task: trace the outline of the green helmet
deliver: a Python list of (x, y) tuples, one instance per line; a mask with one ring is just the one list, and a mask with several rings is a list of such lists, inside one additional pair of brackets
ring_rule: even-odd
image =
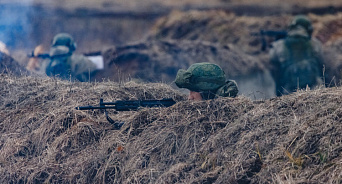
[(300, 28), (298, 27), (304, 28), (310, 38), (313, 32), (313, 29), (312, 24), (310, 20), (307, 16), (301, 15), (297, 15), (293, 20), (289, 26), (289, 31), (293, 30), (297, 30)]
[(216, 90), (222, 86), (225, 85), (226, 77), (224, 72), (218, 65), (210, 63), (197, 63), (192, 65), (186, 70), (180, 69), (177, 74), (176, 78), (175, 83), (179, 88), (185, 88), (190, 90), (191, 91), (201, 92), (208, 91), (212, 91), (215, 93)]
[(75, 51), (76, 49), (76, 44), (73, 38), (70, 34), (66, 33), (60, 33), (56, 35), (53, 39), (52, 43), (52, 47), (59, 46), (64, 46), (68, 47), (71, 52)]

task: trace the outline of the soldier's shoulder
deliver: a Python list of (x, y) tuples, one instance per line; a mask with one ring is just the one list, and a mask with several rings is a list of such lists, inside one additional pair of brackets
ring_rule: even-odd
[(90, 61), (87, 57), (81, 54), (73, 54), (71, 57), (72, 60), (75, 61)]
[(71, 56), (72, 64), (72, 65), (77, 66), (78, 69), (81, 70), (87, 70), (91, 69), (92, 70), (96, 70), (96, 65), (89, 59), (85, 56), (80, 54), (74, 54)]
[(271, 43), (271, 48), (275, 48), (282, 47), (284, 46), (285, 40), (283, 39), (279, 40), (278, 40)]
[(313, 48), (313, 50), (317, 53), (321, 53), (322, 51), (322, 42), (321, 42), (317, 39), (316, 38), (312, 38), (311, 40), (311, 44)]
[(282, 54), (285, 50), (285, 41), (283, 38), (282, 40), (278, 40), (274, 42), (272, 42), (271, 47), (269, 53), (272, 56), (281, 55), (281, 52)]

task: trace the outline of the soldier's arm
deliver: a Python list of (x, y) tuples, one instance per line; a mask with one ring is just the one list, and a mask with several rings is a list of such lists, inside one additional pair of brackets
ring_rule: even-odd
[(238, 88), (237, 83), (233, 80), (227, 80), (225, 85), (221, 87), (216, 91), (216, 95), (224, 97), (236, 97), (238, 93)]
[(324, 61), (323, 52), (322, 45), (320, 41), (314, 38), (313, 37), (312, 42), (314, 50), (314, 57), (316, 58), (317, 64), (318, 67), (323, 70)]
[(226, 83), (228, 90), (227, 90), (230, 97), (236, 97), (238, 93), (239, 90), (238, 89), (237, 83), (233, 80), (228, 80)]

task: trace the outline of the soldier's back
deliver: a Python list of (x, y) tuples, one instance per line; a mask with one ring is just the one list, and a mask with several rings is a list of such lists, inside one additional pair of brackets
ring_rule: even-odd
[(276, 91), (278, 96), (283, 94), (287, 94), (306, 87), (306, 86), (313, 87), (321, 83), (320, 77), (322, 74), (323, 60), (322, 62), (321, 46), (319, 42), (315, 40), (307, 38), (301, 37), (288, 37), (273, 44), (274, 48), (270, 52), (271, 59), (271, 63), (274, 67), (272, 72), (276, 83)]
[(85, 56), (84, 55), (74, 54), (71, 57), (71, 70), (73, 74), (74, 77), (78, 80), (82, 82), (89, 81), (93, 74), (97, 69), (95, 64)]

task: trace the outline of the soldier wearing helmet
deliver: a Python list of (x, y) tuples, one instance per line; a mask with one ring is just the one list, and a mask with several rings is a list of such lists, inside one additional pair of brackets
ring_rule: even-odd
[(270, 51), (270, 56), (271, 72), (276, 84), (276, 92), (277, 96), (288, 94), (307, 87), (311, 88), (322, 84), (322, 80), (323, 60), (321, 44), (320, 42), (312, 37), (313, 30), (311, 22), (308, 17), (301, 15), (295, 17), (288, 27), (287, 36), (285, 39), (274, 42)]
[(211, 99), (215, 98), (219, 96), (226, 97), (235, 97), (238, 92), (238, 88), (236, 82), (232, 80), (227, 80), (224, 72), (218, 65), (210, 63), (197, 63), (192, 65), (186, 70), (180, 69), (177, 74), (176, 78), (174, 82), (180, 88), (185, 88), (190, 90), (189, 100), (204, 100)]
[(56, 76), (62, 79), (69, 80), (77, 80), (82, 82), (89, 81), (90, 77), (96, 72), (96, 65), (86, 57), (82, 55), (74, 54), (77, 46), (73, 38), (70, 34), (66, 33), (58, 33), (53, 39), (49, 54), (51, 58), (44, 62), (45, 64), (44, 69), (45, 67), (45, 73), (49, 76)]

